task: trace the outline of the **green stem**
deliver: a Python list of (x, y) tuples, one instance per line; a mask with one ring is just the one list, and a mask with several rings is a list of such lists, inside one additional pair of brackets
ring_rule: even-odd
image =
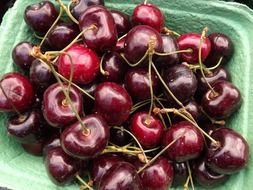
[(77, 173), (76, 177), (80, 183), (90, 190), (95, 190), (87, 184)]
[(167, 56), (175, 54), (184, 53), (191, 53), (194, 51), (191, 49), (188, 49), (184, 50), (180, 50), (167, 53), (161, 53), (155, 52), (153, 53), (159, 56)]
[(188, 160), (186, 163), (189, 177), (191, 183), (192, 189), (193, 190), (195, 190), (193, 181), (192, 174)]
[(72, 15), (69, 10), (64, 4), (62, 1), (63, 0), (55, 0), (59, 3), (60, 7), (62, 7), (69, 17), (74, 23), (79, 24), (79, 23)]

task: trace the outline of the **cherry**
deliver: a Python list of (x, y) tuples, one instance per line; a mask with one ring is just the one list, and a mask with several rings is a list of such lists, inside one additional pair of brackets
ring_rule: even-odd
[[(94, 100), (89, 97), (88, 96), (84, 94), (83, 96), (84, 108), (85, 115), (86, 113), (87, 115), (93, 113), (94, 105)], [(92, 96), (94, 96), (94, 94), (96, 90), (98, 83), (99, 85), (99, 80), (94, 80), (94, 81), (88, 84), (82, 86), (82, 89), (87, 93)]]
[(246, 166), (248, 162), (249, 156), (249, 146), (246, 140), (238, 133), (233, 130), (228, 128), (223, 127), (215, 130), (211, 135), (211, 137), (220, 142), (220, 146), (214, 145), (210, 142), (208, 146), (208, 151), (206, 159), (206, 162), (209, 168), (215, 172), (219, 173), (220, 174), (232, 174), (237, 172)]
[(122, 58), (119, 53), (115, 52), (111, 52), (106, 54), (102, 63), (103, 71), (104, 69), (103, 78), (102, 78), (104, 81), (119, 82), (117, 83), (121, 82), (126, 70), (126, 64), (124, 60)]
[[(189, 33), (181, 35), (177, 40), (177, 43), (180, 51), (181, 50), (191, 49), (193, 51), (190, 53), (181, 53), (181, 57), (182, 61), (189, 62), (187, 63), (195, 64), (199, 62), (199, 49), (201, 36), (200, 34), (190, 33)], [(201, 49), (201, 58), (202, 62), (205, 61), (211, 50), (211, 43), (209, 39), (210, 38), (204, 38)]]
[(210, 116), (217, 119), (224, 119), (228, 117), (233, 113), (240, 107), (241, 103), (241, 97), (239, 89), (231, 83), (230, 82), (221, 80), (222, 81), (217, 81), (213, 86), (213, 91), (214, 89), (215, 93), (211, 90), (207, 91), (203, 98), (202, 99), (201, 104), (205, 112)]
[(202, 186), (206, 188), (212, 188), (224, 183), (228, 178), (228, 176), (223, 174), (219, 174), (214, 172), (211, 170), (206, 166), (206, 162), (204, 158), (202, 158), (195, 161), (194, 161), (193, 165), (192, 169), (193, 167), (192, 173), (193, 171), (193, 178)]
[(173, 162), (174, 177), (173, 180), (172, 186), (180, 186), (186, 182), (188, 176), (188, 172), (187, 167), (185, 162)]
[(12, 73), (8, 73), (3, 76), (0, 82), (0, 111), (8, 111), (6, 112), (15, 111), (20, 111), (27, 110), (32, 104), (34, 102), (35, 96), (33, 88), (29, 80), (24, 76), (19, 73), (15, 72), (10, 72)]
[(162, 39), (160, 34), (154, 29), (149, 26), (143, 25), (139, 25), (141, 26), (136, 26), (131, 29), (128, 33), (126, 37), (124, 52), (124, 55), (128, 61), (132, 63), (136, 63), (142, 59), (147, 51), (149, 47), (149, 44), (154, 41), (154, 49), (157, 53), (162, 51)]
[(120, 129), (112, 128), (110, 130), (110, 142), (111, 142), (116, 145), (120, 146), (124, 146), (130, 143), (132, 139), (130, 135), (126, 132), (123, 130), (127, 127), (125, 126), (121, 126)]
[(127, 120), (130, 114), (132, 106), (132, 101), (130, 96), (125, 89), (121, 86), (115, 83), (111, 82), (102, 82), (104, 83), (100, 83), (96, 89), (95, 94), (95, 111), (104, 117), (108, 124), (111, 125), (119, 125), (123, 123), (123, 122)]
[(211, 66), (216, 65), (219, 61), (221, 57), (223, 58), (221, 63), (225, 63), (229, 61), (232, 56), (234, 51), (234, 47), (233, 43), (230, 38), (226, 35), (221, 33), (213, 33), (208, 36), (208, 38), (211, 43), (211, 51), (206, 61), (207, 65)]
[[(149, 73), (147, 69), (143, 68), (133, 68), (128, 70), (125, 76), (125, 81), (124, 83), (127, 90), (133, 99), (139, 101), (145, 100), (149, 98), (150, 98), (151, 94), (150, 93), (150, 84)], [(158, 92), (159, 88), (159, 80), (157, 76), (156, 76), (154, 72), (151, 72), (151, 78), (153, 90), (154, 94), (155, 94)]]
[(117, 38), (118, 38), (116, 26), (113, 18), (111, 14), (105, 7), (99, 5), (95, 5), (86, 9), (86, 11), (80, 16), (79, 21), (79, 26), (81, 31), (83, 31), (94, 25), (97, 27), (94, 29), (87, 30), (83, 35), (83, 40), (86, 45), (90, 48), (96, 51), (97, 52), (104, 52), (109, 51), (113, 49), (117, 42)]
[(143, 171), (140, 175), (141, 181), (142, 181), (142, 185), (145, 190), (165, 190), (169, 189), (172, 183), (174, 174), (173, 169), (172, 163), (170, 161), (163, 157), (160, 157), (150, 166)]
[(118, 34), (119, 37), (124, 35), (125, 34), (129, 31), (131, 27), (131, 23), (130, 23), (128, 15), (127, 15), (124, 13), (120, 11), (116, 10), (111, 10), (111, 13), (114, 19), (114, 23), (115, 22)]
[(113, 154), (104, 154), (99, 156), (93, 160), (92, 165), (91, 174), (92, 178), (96, 185), (98, 185), (101, 180), (101, 179), (106, 172), (114, 165), (120, 162), (123, 162), (124, 160), (123, 158), (117, 155)]
[(141, 190), (142, 188), (140, 179), (136, 171), (134, 166), (129, 163), (125, 162), (121, 162), (112, 166), (103, 176), (100, 181), (98, 188), (100, 190)]
[(86, 48), (82, 45), (78, 44), (74, 44), (69, 48), (65, 51), (65, 53), (60, 55), (58, 61), (58, 72), (66, 78), (69, 79), (71, 74), (71, 69), (73, 69), (73, 82), (79, 84), (87, 84), (93, 81), (97, 76), (99, 72), (99, 59), (96, 53), (90, 49)]
[[(182, 65), (175, 65), (168, 68), (163, 72), (163, 77), (164, 81), (176, 98), (183, 103), (185, 103), (191, 99), (194, 95), (196, 91), (197, 87), (197, 81), (196, 77), (192, 71), (186, 66), (181, 64)], [(167, 97), (170, 102), (174, 102), (174, 101), (170, 95), (166, 90), (165, 93)]]
[(25, 22), (36, 32), (40, 33), (41, 34), (45, 34), (49, 29), (52, 25), (56, 19), (58, 15), (58, 12), (54, 6), (54, 5), (52, 2), (48, 1), (41, 1), (43, 2), (33, 4), (26, 7), (24, 15)]
[[(178, 64), (180, 60), (180, 55), (176, 53), (174, 54), (173, 54), (165, 56), (158, 56), (158, 57), (155, 62), (155, 64), (163, 68), (165, 68), (172, 65)], [(161, 35), (163, 43), (162, 50), (161, 52), (164, 53), (169, 53), (173, 52), (178, 51), (178, 47), (176, 41), (176, 40), (173, 36), (165, 34), (163, 34)]]
[(134, 114), (131, 120), (130, 127), (131, 131), (138, 140), (143, 147), (148, 148), (152, 148), (156, 147), (160, 144), (161, 138), (163, 134), (163, 128), (164, 128), (162, 123), (159, 119), (152, 115), (148, 115), (150, 114), (147, 112), (138, 112)]
[(43, 119), (39, 110), (32, 110), (26, 112), (21, 115), (15, 115), (11, 117), (7, 120), (7, 130), (9, 135), (14, 139), (19, 142), (28, 144), (29, 143), (34, 143), (38, 141), (41, 137), (43, 128)]
[(82, 118), (83, 127), (79, 121), (73, 124), (64, 130), (61, 135), (61, 143), (62, 147), (66, 153), (74, 157), (80, 158), (83, 159), (91, 158), (96, 156), (104, 150), (106, 146), (109, 139), (109, 128), (104, 119), (99, 115), (89, 115)]
[(148, 3), (141, 3), (134, 8), (132, 16), (132, 23), (134, 26), (139, 25), (147, 25), (155, 29), (159, 32), (161, 32), (163, 27), (164, 22), (164, 18), (163, 14), (160, 9), (156, 6), (152, 4)]
[(78, 161), (73, 158), (69, 156), (63, 151), (61, 147), (57, 147), (50, 150), (49, 150), (45, 158), (45, 164), (47, 171), (48, 174), (50, 178), (55, 184), (60, 185), (64, 185), (68, 184), (74, 180), (76, 174), (78, 174)]
[(47, 154), (49, 150), (59, 147), (61, 147), (60, 138), (60, 134), (56, 134), (58, 135), (54, 135), (50, 137), (50, 138), (45, 141), (43, 148), (43, 155), (46, 155)]
[(75, 25), (71, 23), (58, 23), (51, 29), (47, 37), (47, 42), (52, 49), (55, 50), (60, 50), (64, 49), (67, 45), (71, 43), (80, 32), (78, 27)]
[[(67, 100), (65, 96), (62, 88), (60, 84), (59, 83), (55, 83), (47, 88), (43, 96), (43, 104), (42, 109), (44, 117), (49, 124), (54, 127), (62, 127), (70, 124), (76, 121), (77, 120), (76, 116), (71, 108), (70, 104)], [(76, 110), (78, 114), (82, 114), (83, 110), (83, 100), (81, 95), (79, 91), (73, 86), (71, 86), (69, 90), (69, 95), (72, 103)], [(65, 90), (69, 87), (67, 86), (69, 85), (65, 84), (63, 85), (65, 89)]]
[(171, 126), (165, 133), (162, 139), (162, 144), (164, 148), (174, 140), (178, 138), (178, 140), (168, 148), (165, 155), (170, 159), (175, 161), (178, 162), (182, 162), (193, 159), (197, 158), (201, 153), (203, 149), (204, 145), (204, 140), (203, 136), (199, 130), (193, 125), (187, 121), (183, 121), (178, 123)]
[(42, 140), (39, 141), (34, 143), (27, 144), (23, 144), (23, 142), (21, 145), (26, 152), (32, 155), (37, 156), (42, 156), (43, 149), (44, 143), (44, 141)]
[(34, 45), (32, 43), (24, 41), (17, 44), (12, 51), (12, 58), (15, 64), (19, 66), (21, 68), (25, 70), (28, 70), (32, 64), (32, 62), (36, 59), (30, 55), (31, 52)]
[(104, 5), (104, 0), (74, 0), (76, 1), (72, 1), (71, 7), (69, 8), (71, 8), (71, 12), (73, 16), (77, 19), (79, 19), (80, 15), (89, 7), (95, 5)]

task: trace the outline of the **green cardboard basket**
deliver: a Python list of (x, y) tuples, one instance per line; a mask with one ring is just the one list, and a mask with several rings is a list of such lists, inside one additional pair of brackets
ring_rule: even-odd
[[(226, 65), (231, 73), (233, 83), (238, 86), (242, 93), (243, 101), (241, 109), (227, 122), (227, 126), (232, 128), (242, 134), (249, 142), (251, 153), (253, 152), (253, 116), (253, 65), (253, 11), (246, 6), (231, 2), (226, 2), (210, 0), (150, 0), (152, 2), (160, 7), (164, 11), (166, 23), (168, 27), (181, 33), (190, 32), (196, 32), (200, 33), (205, 26), (208, 26), (210, 32), (222, 32), (230, 36), (235, 46), (235, 52), (231, 61)], [(29, 155), (23, 151), (20, 145), (8, 138), (5, 126), (5, 114), (0, 113), (0, 118), (1, 123), (0, 132), (0, 186), (7, 187), (14, 190), (72, 190), (80, 188), (75, 184), (64, 187), (59, 187), (53, 184), (49, 179), (46, 173), (42, 158)], [(15, 69), (11, 56), (12, 48), (19, 42), (23, 40), (33, 41), (33, 35), (26, 25), (23, 19), (23, 13), (26, 6), (32, 3), (38, 2), (40, 0), (17, 0), (13, 8), (6, 13), (0, 28), (0, 71), (1, 75)], [(251, 158), (247, 167), (237, 174), (231, 176), (229, 180), (216, 189), (223, 190), (227, 189), (232, 190), (248, 190), (253, 188), (253, 162)], [(141, 2), (141, 0), (133, 0), (129, 1), (121, 0), (105, 0), (108, 7), (121, 10), (130, 15), (135, 5)], [(198, 186), (195, 189), (205, 189)]]

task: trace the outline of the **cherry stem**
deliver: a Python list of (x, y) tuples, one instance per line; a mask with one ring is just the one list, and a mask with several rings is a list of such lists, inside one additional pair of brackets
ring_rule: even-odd
[[(143, 152), (140, 148), (135, 147), (137, 149), (134, 149), (134, 147), (128, 147), (124, 146), (125, 147), (115, 146), (107, 146), (105, 150), (104, 148), (103, 154), (108, 153), (124, 153), (133, 155), (142, 154), (143, 154)], [(161, 147), (156, 147), (156, 148), (145, 150), (144, 151), (146, 153), (152, 152), (157, 150)]]
[[(68, 16), (74, 23), (79, 24), (79, 22), (74, 18), (70, 12), (70, 4), (68, 8), (63, 4), (62, 0), (56, 0), (64, 10), (66, 12)], [(71, 2), (70, 3), (71, 5)]]
[(190, 176), (188, 175), (187, 179), (184, 185), (184, 190), (188, 190), (189, 189), (188, 186), (190, 180)]
[[(158, 104), (163, 108), (165, 108), (161, 101), (159, 100), (160, 99), (155, 96), (155, 99)], [(166, 113), (166, 115), (168, 119), (170, 125), (172, 125), (171, 119), (168, 113)], [(166, 126), (165, 124), (165, 128), (168, 128)], [(159, 112), (159, 114), (160, 114), (160, 113)]]
[(148, 4), (147, 3), (147, 0), (144, 0), (144, 5)]
[(100, 73), (105, 76), (108, 76), (110, 74), (108, 72), (103, 69), (103, 64), (104, 58), (106, 54), (107, 53), (103, 54), (102, 58), (101, 56), (100, 65)]
[(226, 124), (225, 120), (218, 120), (218, 121), (209, 116), (201, 107), (201, 111), (211, 122), (213, 124), (224, 126)]
[(128, 35), (126, 34), (125, 34), (119, 38), (118, 39), (117, 41), (119, 41)]
[(79, 182), (83, 185), (90, 190), (95, 190), (87, 184), (77, 173), (76, 177)]
[(192, 53), (193, 51), (193, 50), (189, 48), (189, 49), (184, 50), (180, 50), (167, 53), (161, 53), (155, 52), (153, 53), (159, 56), (167, 56), (175, 54), (184, 53)]
[(139, 65), (139, 64), (143, 62), (148, 55), (149, 54), (148, 50), (147, 50), (143, 57), (136, 63), (133, 64), (129, 62), (126, 58), (123, 53), (120, 54), (121, 56), (126, 62), (130, 67), (135, 67)]
[(174, 35), (178, 37), (181, 36), (180, 34), (167, 28), (168, 27), (164, 27), (163, 30), (164, 33), (168, 35)]
[(219, 61), (218, 62), (215, 66), (207, 68), (209, 70), (213, 70), (217, 68), (221, 65), (223, 58), (224, 57), (220, 57)]
[(181, 135), (175, 139), (164, 148), (154, 157), (147, 163), (141, 168), (137, 171), (138, 175), (140, 173), (149, 166), (155, 161), (156, 161), (156, 159), (160, 156), (171, 146), (180, 138), (185, 134), (183, 134)]
[(36, 36), (34, 37), (40, 40), (43, 40), (44, 37), (37, 35), (34, 31), (33, 35)]
[(124, 129), (115, 126), (114, 128), (113, 126), (113, 128), (125, 131), (127, 133), (135, 140), (141, 150), (142, 155), (143, 153), (145, 163), (148, 163), (148, 160), (146, 155), (143, 149), (141, 144), (139, 142), (137, 138), (129, 131), (123, 128)]
[(193, 190), (195, 190), (193, 181), (191, 169), (188, 161), (186, 163), (189, 177), (191, 183), (192, 189)]
[[(152, 73), (152, 60), (153, 54), (150, 53), (149, 56), (149, 60), (148, 75), (149, 79), (150, 93), (150, 106), (148, 116), (145, 120), (145, 123), (148, 125), (150, 125), (150, 121), (151, 123), (150, 118), (151, 116), (154, 103), (154, 97), (153, 88)], [(150, 45), (152, 46), (154, 45)], [(152, 48), (154, 47), (150, 47)]]

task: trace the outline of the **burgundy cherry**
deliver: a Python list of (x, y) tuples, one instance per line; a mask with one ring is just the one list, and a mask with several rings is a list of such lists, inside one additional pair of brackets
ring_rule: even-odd
[(165, 133), (162, 139), (162, 144), (164, 148), (174, 140), (178, 138), (178, 140), (167, 149), (166, 153), (165, 153), (168, 158), (177, 162), (182, 162), (196, 158), (200, 155), (203, 149), (204, 145), (204, 138), (200, 131), (194, 126), (190, 123), (186, 121), (183, 121), (178, 123), (171, 126)]
[(32, 54), (30, 54), (32, 50), (34, 45), (32, 43), (28, 42), (21, 42), (17, 44), (12, 51), (12, 58), (15, 64), (19, 66), (21, 68), (25, 70), (28, 70), (32, 64), (32, 62), (36, 59), (30, 55)]
[(131, 29), (128, 33), (126, 38), (124, 51), (124, 55), (128, 61), (132, 63), (136, 63), (142, 59), (147, 51), (149, 47), (150, 42), (154, 42), (154, 49), (157, 53), (162, 51), (162, 39), (160, 34), (154, 29), (149, 26), (143, 25), (139, 25), (141, 26), (136, 26)]
[(78, 161), (68, 155), (63, 151), (61, 147), (58, 147), (50, 150), (49, 150), (45, 158), (45, 164), (48, 175), (53, 182), (58, 185), (64, 185), (68, 184), (74, 180), (76, 173), (77, 175), (79, 170), (78, 167)]
[(249, 156), (249, 146), (246, 140), (238, 133), (229, 128), (221, 127), (223, 128), (219, 128), (212, 133), (211, 136), (213, 138), (220, 143), (220, 146), (215, 145), (211, 143), (210, 143), (208, 147), (208, 151), (206, 159), (206, 162), (208, 166), (212, 170), (220, 174), (232, 174), (237, 172), (246, 166), (248, 162)]
[(134, 166), (129, 163), (125, 162), (121, 162), (112, 166), (103, 176), (100, 181), (98, 188), (100, 190), (141, 190), (142, 188), (140, 179)]
[[(195, 64), (199, 62), (199, 50), (201, 34), (189, 33), (181, 35), (177, 40), (177, 43), (180, 51), (181, 50), (185, 50), (190, 49), (193, 51), (190, 53), (181, 53), (181, 55), (182, 61), (189, 62), (187, 63)], [(205, 61), (211, 50), (211, 43), (209, 39), (207, 38), (206, 37), (203, 41), (201, 51), (201, 58), (202, 62)]]
[(58, 70), (61, 75), (68, 79), (70, 78), (71, 70), (72, 68), (73, 70), (73, 82), (77, 83), (78, 84), (87, 84), (91, 82), (96, 78), (99, 73), (99, 59), (96, 53), (90, 49), (86, 48), (82, 45), (78, 44), (74, 44), (69, 48), (65, 51), (65, 53), (60, 55), (58, 61)]
[(42, 156), (43, 151), (44, 141), (42, 140), (34, 143), (24, 144), (22, 143), (21, 145), (26, 152), (32, 155), (37, 156)]
[[(149, 98), (150, 98), (150, 86), (149, 73), (147, 69), (143, 68), (131, 68), (133, 69), (129, 69), (125, 76), (125, 81), (124, 83), (127, 90), (133, 99), (139, 101), (145, 100)], [(159, 88), (159, 80), (157, 76), (156, 76), (154, 72), (151, 73), (151, 78), (153, 90), (154, 94), (155, 94), (158, 92)]]
[(127, 120), (130, 114), (132, 106), (132, 101), (130, 96), (125, 89), (121, 86), (115, 83), (111, 82), (103, 82), (105, 83), (100, 83), (97, 88), (95, 94), (95, 111), (104, 117), (108, 124), (111, 125), (119, 125), (123, 123), (123, 122)]
[(132, 139), (132, 137), (126, 132), (123, 130), (127, 127), (123, 126), (121, 126), (120, 129), (112, 128), (110, 130), (110, 142), (111, 142), (116, 145), (120, 146), (124, 146), (130, 143)]
[(106, 146), (109, 139), (109, 128), (104, 119), (99, 115), (89, 115), (82, 118), (82, 122), (84, 126), (83, 127), (79, 121), (70, 126), (63, 131), (61, 135), (61, 143), (62, 147), (66, 153), (74, 157), (81, 158), (79, 159), (84, 159), (91, 158), (96, 156), (104, 150)]
[(55, 135), (46, 140), (43, 147), (43, 155), (46, 155), (47, 154), (49, 150), (59, 147), (61, 147), (60, 138), (60, 134), (56, 135)]
[(21, 111), (29, 109), (33, 102), (34, 102), (35, 96), (34, 91), (32, 85), (28, 79), (24, 76), (19, 73), (15, 72), (10, 72), (12, 73), (8, 73), (3, 76), (0, 82), (0, 111), (5, 111), (9, 112), (11, 111), (15, 112), (16, 111)]
[(111, 13), (114, 19), (114, 23), (115, 22), (118, 34), (119, 37), (124, 35), (125, 34), (129, 31), (131, 27), (131, 23), (130, 23), (128, 15), (127, 15), (124, 13), (120, 11), (116, 10), (111, 10)]
[[(62, 127), (70, 124), (76, 121), (77, 120), (76, 116), (73, 111), (64, 94), (60, 84), (56, 83), (48, 87), (44, 93), (43, 100), (43, 104), (42, 109), (44, 117), (51, 126), (58, 127)], [(78, 114), (81, 115), (83, 112), (83, 100), (81, 95), (79, 91), (75, 87), (71, 86), (69, 92), (70, 99)], [(68, 84), (64, 84), (65, 91), (68, 87)]]
[(143, 188), (146, 190), (168, 190), (170, 187), (172, 183), (174, 174), (173, 169), (172, 163), (170, 161), (163, 157), (160, 157), (152, 164), (141, 173), (140, 176), (142, 183)]
[(113, 50), (113, 49), (117, 42), (117, 38), (118, 38), (116, 26), (113, 18), (110, 12), (103, 6), (98, 5), (94, 5), (86, 9), (86, 11), (80, 16), (79, 21), (79, 26), (81, 31), (83, 31), (94, 25), (96, 26), (96, 28), (88, 30), (83, 34), (83, 40), (86, 45), (90, 48), (96, 51), (97, 52), (104, 52), (108, 51)]
[[(88, 115), (88, 114), (92, 114), (94, 110), (94, 100), (87, 96), (88, 95), (83, 94), (84, 109), (84, 113)], [(83, 90), (87, 93), (92, 96), (94, 96), (95, 92), (99, 82), (101, 81), (98, 80), (96, 80), (92, 82), (83, 86), (82, 87)]]
[(223, 119), (227, 118), (232, 114), (240, 107), (241, 103), (241, 97), (239, 89), (231, 83), (227, 81), (217, 81), (213, 86), (213, 88), (216, 93), (213, 93), (211, 90), (207, 91), (202, 100), (201, 104), (205, 112), (210, 116), (217, 119)]
[(132, 23), (134, 26), (139, 25), (147, 25), (155, 29), (159, 32), (161, 32), (163, 27), (164, 22), (164, 18), (163, 14), (159, 8), (153, 4), (147, 3), (141, 3), (134, 8), (132, 16)]
[(185, 162), (173, 162), (174, 176), (172, 186), (181, 186), (186, 182), (188, 175), (188, 170)]
[(24, 15), (24, 18), (27, 24), (28, 25), (36, 32), (40, 33), (41, 34), (45, 34), (49, 29), (52, 25), (56, 19), (58, 15), (58, 12), (54, 6), (54, 5), (52, 2), (48, 1), (41, 1), (43, 2), (33, 4), (26, 7)]
[(130, 127), (131, 131), (138, 140), (142, 146), (143, 145), (146, 148), (152, 148), (156, 147), (160, 144), (161, 138), (163, 134), (163, 130), (164, 128), (162, 123), (159, 119), (152, 115), (149, 116), (148, 112), (138, 112), (134, 114), (131, 120)]

